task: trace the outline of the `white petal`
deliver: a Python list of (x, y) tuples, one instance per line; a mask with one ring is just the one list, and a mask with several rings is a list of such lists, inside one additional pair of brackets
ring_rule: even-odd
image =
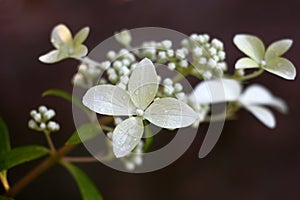
[(59, 57), (60, 52), (58, 50), (55, 50), (51, 51), (48, 53), (39, 57), (39, 60), (44, 63), (54, 63), (59, 61), (63, 58), (59, 58), (60, 56)]
[(85, 27), (83, 28), (74, 36), (74, 40), (73, 41), (75, 46), (78, 45), (82, 44), (87, 38), (90, 31), (90, 28), (89, 27)]
[(240, 83), (234, 80), (230, 79), (216, 79), (212, 80), (204, 81), (197, 85), (194, 91), (194, 94), (198, 103), (202, 104), (217, 103), (223, 102), (226, 101), (236, 101), (241, 93), (241, 87)]
[(284, 58), (280, 57), (276, 57), (274, 58), (268, 62), (267, 61), (267, 66), (264, 67), (264, 69), (283, 78), (290, 80), (294, 80), (296, 76), (296, 69), (292, 63), (288, 60)]
[(289, 50), (292, 45), (293, 41), (290, 39), (282, 39), (284, 40), (280, 40), (273, 43), (268, 47), (266, 51), (265, 58), (267, 61), (272, 59), (273, 58), (282, 56), (283, 54)]
[(71, 57), (80, 58), (85, 57), (87, 55), (88, 51), (87, 47), (84, 45), (80, 45), (75, 47), (75, 51), (71, 54)]
[(144, 58), (143, 60), (139, 62), (137, 66), (132, 73), (128, 85), (128, 90), (130, 95), (133, 102), (136, 106), (137, 107), (141, 109), (145, 109), (153, 100), (156, 95), (158, 88), (157, 73), (156, 75), (155, 67), (152, 62), (148, 58)]
[(113, 143), (113, 151), (115, 155), (117, 158), (125, 156), (129, 154), (135, 147), (140, 141), (143, 134), (144, 129), (143, 125), (142, 118), (138, 117), (132, 117), (123, 121), (119, 124), (116, 127), (113, 133), (112, 139)]
[(188, 106), (188, 105), (181, 101), (177, 100), (178, 99), (167, 97), (169, 98), (163, 98), (156, 100), (147, 108), (145, 112), (144, 117), (152, 123), (160, 127), (165, 128), (174, 129), (188, 126), (195, 122), (198, 117), (194, 110)]
[(130, 115), (134, 113), (135, 107), (131, 101), (130, 98), (129, 94), (124, 90), (118, 87), (110, 85), (99, 85), (91, 88), (87, 91), (83, 98), (83, 104), (95, 112), (105, 115), (122, 116), (126, 116)]
[(257, 63), (257, 62), (250, 58), (246, 57), (242, 58), (241, 58), (236, 62), (235, 67), (237, 69), (242, 69), (253, 68), (257, 68), (259, 67)]
[(66, 45), (70, 45), (72, 42), (72, 36), (70, 31), (65, 25), (61, 24), (56, 26), (55, 26), (53, 30), (52, 29), (51, 40), (52, 44), (58, 49), (62, 46)]
[(256, 106), (252, 105), (251, 106), (247, 106), (246, 109), (250, 112), (260, 121), (265, 125), (270, 128), (274, 128), (276, 124), (276, 121), (274, 116), (270, 110), (266, 108), (260, 106)]
[(260, 85), (256, 84), (255, 85), (249, 86), (243, 93), (240, 98), (240, 102), (244, 105), (246, 106), (255, 105), (263, 105), (272, 106), (282, 113), (286, 113), (288, 108), (284, 101), (282, 99), (275, 97), (264, 87)]
[(250, 35), (244, 34), (239, 34), (235, 36), (233, 40), (235, 45), (244, 53), (254, 60), (258, 63), (264, 58), (265, 50), (264, 44), (263, 43), (258, 37)]

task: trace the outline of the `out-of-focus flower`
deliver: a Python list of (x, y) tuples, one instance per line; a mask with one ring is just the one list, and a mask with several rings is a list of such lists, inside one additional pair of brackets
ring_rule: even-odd
[(255, 36), (242, 34), (239, 34), (234, 37), (234, 43), (238, 48), (240, 50), (248, 56), (250, 56), (239, 59), (235, 65), (236, 70), (237, 69), (258, 68), (262, 68), (267, 71), (274, 74), (286, 79), (291, 80), (295, 79), (296, 74), (296, 70), (293, 64), (288, 59), (281, 57), (286, 51), (288, 51), (292, 44), (292, 40), (288, 39), (279, 40), (273, 43), (265, 50), (265, 47), (263, 43), (259, 38)]
[(259, 120), (265, 125), (270, 128), (274, 128), (276, 124), (275, 117), (269, 109), (263, 106), (270, 106), (274, 108), (283, 113), (287, 113), (287, 107), (285, 103), (282, 99), (275, 97), (264, 87), (260, 85), (255, 85), (249, 86), (242, 94), (241, 90), (241, 86), (238, 81), (227, 79), (215, 79), (213, 80), (205, 81), (196, 86), (194, 93), (196, 99), (199, 104), (211, 104), (223, 102), (237, 102), (250, 112)]
[(56, 49), (57, 50), (53, 50), (46, 54), (39, 57), (39, 61), (46, 63), (54, 63), (62, 60), (68, 58), (75, 58), (79, 59), (87, 55), (88, 51), (87, 47), (86, 46), (82, 44), (86, 39), (88, 36), (89, 32), (89, 28), (87, 27), (84, 28), (79, 31), (73, 38), (71, 33), (69, 29), (63, 24), (58, 24), (52, 31), (51, 38), (51, 42)]

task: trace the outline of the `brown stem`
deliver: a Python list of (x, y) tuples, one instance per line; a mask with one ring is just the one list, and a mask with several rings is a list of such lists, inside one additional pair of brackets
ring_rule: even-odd
[(49, 157), (47, 158), (43, 161), (37, 166), (27, 174), (14, 185), (7, 191), (6, 196), (13, 197), (19, 192), (26, 186), (34, 180), (45, 171), (61, 160), (62, 157), (73, 149), (76, 145), (66, 145), (59, 149), (53, 154)]

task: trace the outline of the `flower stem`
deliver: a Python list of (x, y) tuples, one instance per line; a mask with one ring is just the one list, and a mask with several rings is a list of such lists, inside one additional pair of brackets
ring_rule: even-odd
[(74, 148), (77, 146), (75, 145), (65, 145), (43, 161), (37, 166), (22, 178), (14, 185), (7, 191), (6, 196), (13, 197), (18, 193), (26, 186), (34, 180), (40, 175), (55, 164), (59, 162), (63, 156), (69, 152)]
[(55, 153), (56, 151), (56, 149), (54, 145), (50, 135), (51, 133), (48, 131), (43, 132), (45, 133), (45, 135), (48, 145), (49, 146), (52, 153)]
[(261, 67), (260, 69), (248, 75), (241, 77), (235, 79), (239, 81), (244, 81), (255, 78), (262, 74), (264, 71), (263, 67), (262, 69)]

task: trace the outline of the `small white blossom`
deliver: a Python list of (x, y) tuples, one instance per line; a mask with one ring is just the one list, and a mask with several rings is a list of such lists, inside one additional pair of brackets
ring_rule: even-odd
[(123, 157), (129, 154), (141, 140), (144, 130), (143, 120), (145, 119), (159, 127), (171, 129), (186, 127), (192, 124), (197, 119), (196, 114), (187, 104), (174, 98), (163, 98), (153, 101), (156, 95), (158, 89), (157, 76), (154, 65), (149, 59), (145, 58), (138, 65), (132, 73), (129, 80), (128, 87), (128, 91), (112, 85), (100, 85), (90, 88), (84, 96), (83, 99), (83, 104), (95, 112), (106, 115), (121, 116), (132, 116), (117, 125), (113, 133), (113, 151), (116, 157)]
[(61, 24), (54, 27), (54, 28), (51, 35), (51, 42), (56, 49), (44, 55), (39, 57), (39, 61), (46, 63), (54, 63), (62, 60), (68, 58), (75, 58), (79, 59), (86, 56), (88, 51), (88, 50), (86, 46), (82, 44), (86, 39), (88, 36), (89, 32), (89, 28), (87, 27), (84, 28), (79, 31), (73, 38), (71, 32), (65, 25)]
[(292, 63), (288, 59), (281, 57), (286, 51), (288, 51), (292, 44), (292, 40), (288, 39), (280, 40), (273, 43), (265, 50), (265, 47), (262, 41), (256, 36), (239, 34), (234, 37), (234, 44), (244, 53), (250, 57), (246, 57), (239, 59), (235, 65), (236, 70), (237, 69), (258, 68), (262, 68), (267, 71), (274, 74), (286, 79), (291, 80), (295, 79), (296, 73), (296, 69)]

